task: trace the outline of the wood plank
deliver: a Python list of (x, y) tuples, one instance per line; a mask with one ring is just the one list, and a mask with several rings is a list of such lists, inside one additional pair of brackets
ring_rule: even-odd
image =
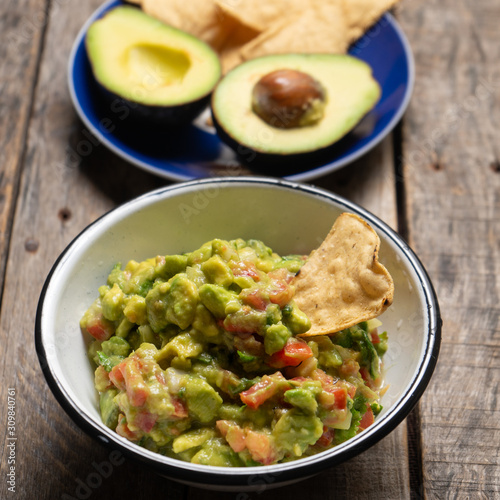
[(311, 182), (311, 183), (329, 190), (342, 196), (360, 205), (377, 216), (397, 231), (398, 223), (396, 192), (396, 184), (393, 147), (393, 138), (391, 134), (381, 144), (368, 154), (359, 160), (329, 175)]
[(32, 104), (34, 87), (37, 74), (38, 64), (45, 26), (45, 10), (49, 0), (21, 0), (17, 2), (3, 2), (0, 8), (0, 110), (0, 200), (0, 278), (3, 282), (4, 271), (11, 228), (14, 206), (18, 188), (21, 162), (25, 146), (27, 126)]
[(414, 51), (418, 76), (413, 100), (407, 117), (402, 158), (406, 189), (411, 244), (428, 269), (440, 298), (444, 324), (442, 349), (435, 375), (421, 403), (424, 494), (429, 498), (497, 498), (500, 493), (500, 458), (495, 444), (500, 443), (498, 371), (500, 271), (500, 176), (498, 123), (500, 119), (500, 83), (498, 71), (499, 51), (497, 21), (500, 15), (500, 5), (493, 0), (466, 2), (414, 0), (403, 4), (400, 18)]

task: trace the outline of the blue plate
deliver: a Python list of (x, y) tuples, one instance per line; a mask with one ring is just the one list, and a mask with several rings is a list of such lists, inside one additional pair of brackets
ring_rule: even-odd
[[(94, 80), (84, 43), (85, 35), (90, 24), (109, 10), (125, 2), (117, 0), (110, 0), (97, 9), (87, 21), (76, 38), (69, 61), (69, 87), (72, 100), (78, 114), (86, 126), (102, 144), (127, 161), (145, 170), (168, 179), (180, 181), (219, 175), (249, 173), (248, 168), (241, 166), (232, 150), (223, 143), (212, 128), (206, 124), (208, 110), (193, 123), (174, 132), (165, 130), (157, 126), (146, 127), (135, 123), (121, 106), (114, 106), (103, 100)], [(350, 54), (364, 60), (372, 67), (374, 76), (382, 87), (382, 96), (376, 107), (369, 113), (357, 127), (328, 152), (328, 156), (315, 163), (307, 162), (303, 165), (294, 164), (280, 170), (281, 176), (289, 180), (304, 181), (313, 179), (345, 166), (361, 156), (378, 144), (397, 124), (409, 103), (414, 81), (414, 63), (410, 47), (401, 29), (390, 14), (386, 14), (350, 49)]]

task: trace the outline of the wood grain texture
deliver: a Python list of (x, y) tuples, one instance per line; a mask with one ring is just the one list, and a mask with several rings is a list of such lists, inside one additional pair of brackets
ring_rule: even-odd
[(26, 141), (27, 126), (33, 100), (33, 94), (39, 59), (46, 23), (46, 14), (47, 0), (22, 0), (18, 2), (6, 1), (0, 7), (0, 174), (0, 279), (3, 277), (11, 228), (14, 205), (17, 193), (22, 159)]
[(500, 498), (500, 432), (499, 365), (500, 343), (500, 177), (499, 166), (500, 78), (499, 65), (500, 47), (497, 22), (500, 16), (500, 4), (493, 0), (461, 1), (414, 1), (405, 3), (400, 18), (414, 50), (418, 76), (413, 100), (407, 117), (403, 148), (403, 169), (406, 191), (411, 244), (426, 266), (434, 282), (440, 302), (444, 323), (442, 348), (435, 375), (421, 402), (423, 469), (424, 484), (421, 495), (431, 499)]

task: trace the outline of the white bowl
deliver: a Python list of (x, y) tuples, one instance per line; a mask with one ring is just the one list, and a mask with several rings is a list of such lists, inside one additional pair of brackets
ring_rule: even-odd
[[(80, 427), (99, 441), (116, 449), (166, 477), (190, 484), (242, 491), (260, 487), (263, 479), (274, 486), (283, 485), (312, 475), (359, 454), (389, 433), (407, 416), (427, 386), (436, 363), (439, 349), (441, 326), (438, 303), (431, 283), (421, 263), (401, 237), (376, 217), (360, 207), (332, 193), (312, 187), (270, 178), (250, 177), (227, 177), (179, 184), (153, 191), (115, 209), (91, 224), (66, 248), (53, 267), (45, 283), (38, 306), (35, 332), (37, 352), (47, 382), (60, 404)], [(198, 465), (165, 457), (142, 448), (117, 435), (101, 422), (93, 380), (93, 372), (86, 355), (86, 344), (79, 327), (79, 319), (94, 299), (100, 286), (115, 263), (132, 259), (141, 260), (155, 255), (191, 251), (212, 238), (232, 239), (240, 237), (260, 239), (280, 254), (307, 253), (319, 246), (339, 214), (345, 211), (356, 213), (369, 222), (381, 239), (380, 259), (392, 274), (395, 284), (394, 303), (380, 318), (389, 334), (389, 349), (384, 357), (388, 390), (382, 399), (383, 409), (372, 426), (347, 442), (318, 454), (291, 462), (267, 466), (231, 468)]]

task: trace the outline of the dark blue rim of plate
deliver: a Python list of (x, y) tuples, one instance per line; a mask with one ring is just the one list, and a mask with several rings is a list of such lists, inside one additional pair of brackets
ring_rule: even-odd
[[(248, 486), (250, 477), (252, 484), (273, 486), (307, 477), (352, 458), (374, 445), (398, 426), (416, 405), (430, 381), (436, 365), (440, 347), (442, 322), (436, 293), (424, 266), (410, 247), (394, 230), (374, 215), (354, 203), (323, 189), (269, 177), (245, 177), (241, 176), (206, 179), (176, 184), (153, 191), (112, 210), (89, 225), (66, 247), (52, 267), (43, 286), (37, 308), (35, 327), (35, 345), (40, 365), (48, 384), (59, 403), (76, 424), (100, 443), (118, 450), (127, 457), (138, 462), (162, 475), (178, 481), (193, 484), (226, 487), (234, 490)], [(74, 402), (49, 364), (42, 331), (42, 321), (45, 298), (53, 276), (79, 240), (87, 237), (87, 232), (97, 227), (116, 211), (148, 199), (192, 187), (203, 189), (205, 184), (214, 183), (220, 188), (223, 184), (230, 185), (263, 185), (280, 189), (292, 189), (333, 202), (344, 210), (359, 214), (396, 246), (401, 249), (421, 286), (425, 298), (426, 312), (429, 328), (420, 364), (406, 391), (382, 418), (376, 420), (375, 424), (357, 436), (325, 452), (288, 463), (256, 467), (222, 468), (197, 465), (161, 456), (128, 442), (109, 429), (98, 425)]]
[[(192, 125), (168, 134), (156, 127), (144, 128), (143, 123), (139, 126), (127, 118), (124, 108), (118, 105), (111, 107), (100, 98), (100, 92), (94, 80), (85, 47), (85, 35), (91, 23), (109, 10), (124, 3), (120, 0), (109, 0), (97, 9), (83, 26), (76, 38), (70, 55), (68, 69), (68, 83), (72, 102), (82, 122), (103, 145), (128, 162), (155, 175), (176, 181), (185, 181), (193, 179), (238, 173), (235, 169), (238, 164), (233, 152), (225, 145), (214, 132)], [(383, 88), (380, 101), (359, 126), (324, 155), (317, 158), (308, 155), (299, 165), (291, 164), (279, 170), (279, 175), (288, 180), (303, 181), (317, 178), (347, 165), (371, 150), (388, 135), (400, 120), (408, 105), (413, 91), (415, 73), (413, 56), (409, 43), (395, 19), (389, 14), (385, 14), (378, 23), (350, 48), (350, 53), (371, 65), (375, 76)], [(78, 148), (73, 153), (76, 157), (88, 154), (87, 150), (79, 152)]]

